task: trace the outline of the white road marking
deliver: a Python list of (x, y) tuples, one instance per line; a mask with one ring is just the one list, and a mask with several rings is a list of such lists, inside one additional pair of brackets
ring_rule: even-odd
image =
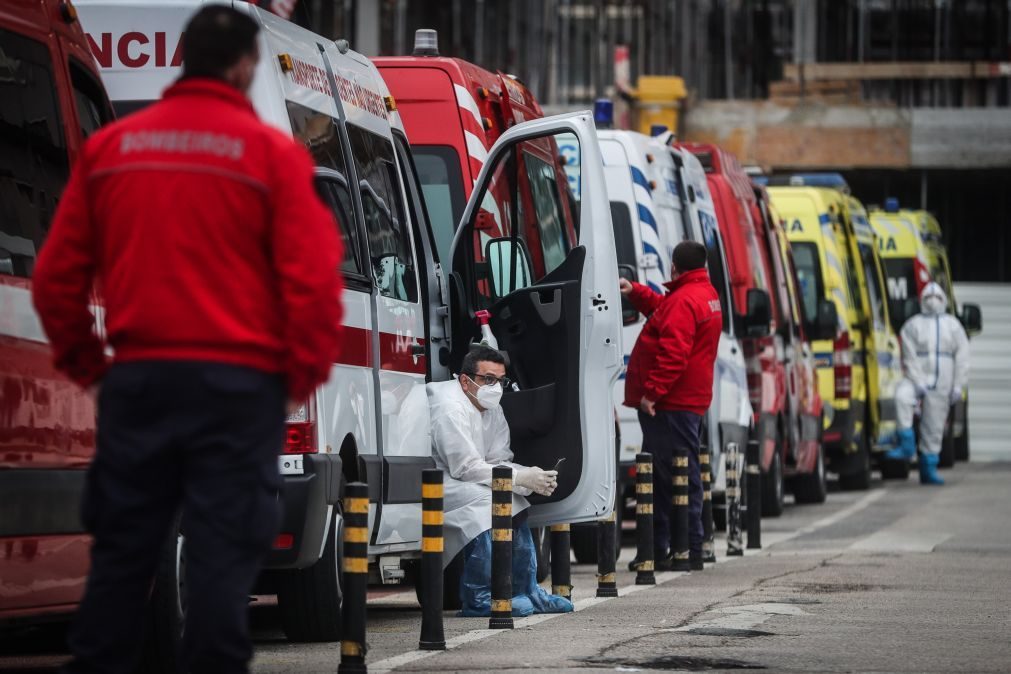
[[(770, 546), (804, 535), (809, 534), (837, 523), (868, 507), (886, 494), (884, 489), (871, 492), (852, 504), (832, 515), (823, 518), (793, 532), (763, 535), (765, 548), (758, 550), (745, 550), (746, 556), (763, 553)], [(773, 615), (799, 615), (804, 613), (799, 608), (784, 604), (759, 604), (742, 607), (730, 607), (724, 610), (737, 612), (722, 620), (743, 622), (761, 617), (760, 622)], [(369, 671), (375, 674), (384, 674), (398, 667), (425, 659), (444, 651), (416, 651), (407, 652), (368, 664)], [(446, 650), (451, 650), (463, 645), (514, 631), (502, 630), (477, 629), (446, 640)], [(514, 623), (515, 629), (530, 627), (566, 615), (562, 614), (542, 614), (516, 619)], [(574, 611), (578, 612), (608, 601), (613, 598), (588, 597), (574, 602)], [(658, 586), (687, 574), (680, 572), (659, 572), (655, 574)], [(654, 586), (640, 585), (628, 585), (618, 589), (619, 598)], [(735, 561), (744, 557), (728, 557), (718, 553), (717, 558), (724, 563)], [(774, 613), (768, 609), (774, 607), (786, 607), (777, 611), (791, 611), (787, 613)], [(725, 550), (725, 538), (722, 545), (718, 545), (717, 550)]]

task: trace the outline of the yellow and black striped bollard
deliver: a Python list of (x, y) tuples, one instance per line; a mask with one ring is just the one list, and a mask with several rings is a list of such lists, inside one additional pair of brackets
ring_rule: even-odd
[(673, 559), (672, 570), (677, 571), (690, 571), (689, 546), (689, 465), (688, 450), (675, 449), (673, 476), (673, 493), (672, 514), (670, 526), (671, 530), (671, 550)]
[(505, 466), (497, 466), (493, 468), (492, 493), (492, 553), (491, 576), (491, 614), (488, 629), (510, 629), (514, 627), (511, 602), (512, 590), (512, 468)]
[(444, 513), (444, 500), (443, 472), (438, 469), (425, 469), (422, 475), (422, 548), (420, 586), (420, 597), (423, 609), (419, 650), (446, 650), (443, 621), (443, 560), (444, 540), (443, 535)]
[(653, 474), (653, 455), (649, 453), (638, 453), (636, 457), (636, 513), (637, 557), (638, 563), (635, 584), (640, 585), (655, 585), (655, 561), (653, 521), (654, 513)]
[[(598, 574), (597, 573), (598, 584), (596, 592), (596, 597), (618, 597), (615, 572), (616, 554), (616, 512), (612, 511), (610, 515), (604, 519), (598, 521), (597, 540)], [(620, 507), (620, 497), (615, 506)]]
[(747, 443), (746, 458), (746, 477), (747, 523), (748, 549), (761, 549), (762, 488), (761, 483), (760, 446), (757, 439), (752, 439)]
[(570, 524), (557, 524), (550, 527), (552, 593), (570, 600), (572, 595), (570, 549)]
[(343, 593), (341, 659), (338, 672), (347, 674), (367, 672), (365, 661), (366, 649), (366, 610), (368, 567), (367, 551), (368, 545), (368, 518), (369, 508), (368, 487), (365, 483), (355, 482), (346, 486), (344, 496)]
[(725, 463), (726, 479), (727, 538), (727, 556), (740, 556), (744, 555), (742, 538), (740, 505), (741, 494), (740, 481), (741, 477), (740, 462), (740, 455), (737, 443), (727, 443), (727, 447)]
[(716, 563), (714, 540), (714, 525), (712, 505), (712, 474), (711, 459), (707, 445), (703, 444), (700, 449), (699, 461), (700, 465), (701, 481), (703, 489), (702, 516), (703, 532), (702, 554), (704, 563)]

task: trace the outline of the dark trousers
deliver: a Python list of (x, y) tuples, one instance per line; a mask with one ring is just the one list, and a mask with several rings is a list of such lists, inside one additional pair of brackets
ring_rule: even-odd
[(658, 552), (666, 553), (671, 543), (671, 528), (670, 519), (672, 499), (673, 460), (675, 456), (689, 456), (689, 542), (691, 551), (701, 554), (703, 535), (703, 530), (701, 518), (703, 493), (699, 457), (700, 431), (702, 416), (691, 412), (656, 410), (656, 416), (652, 417), (640, 411), (638, 415), (643, 434), (643, 451), (653, 454), (654, 460), (654, 546)]
[(145, 612), (157, 566), (176, 517), (180, 513), (185, 555), (185, 621), (180, 660), (186, 672), (245, 672), (253, 653), (248, 628), (248, 599), (263, 559), (277, 533), (280, 520), (278, 454), (283, 445), (285, 393), (282, 378), (246, 368), (210, 363), (152, 361), (113, 365), (100, 386), (97, 454), (88, 474), (81, 519), (94, 538), (87, 588), (68, 639), (74, 659), (66, 668), (67, 672), (132, 672), (136, 669), (144, 636)]

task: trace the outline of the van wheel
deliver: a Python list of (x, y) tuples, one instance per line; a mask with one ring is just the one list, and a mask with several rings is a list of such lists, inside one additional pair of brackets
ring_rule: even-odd
[(148, 608), (145, 628), (146, 632), (139, 671), (155, 674), (174, 674), (182, 670), (182, 663), (177, 659), (183, 634), (187, 592), (186, 579), (186, 562), (184, 540), (179, 516), (177, 516), (162, 551)]
[(969, 426), (968, 413), (964, 423), (964, 430), (963, 434), (954, 440), (954, 452), (956, 461), (969, 461), (970, 457), (969, 438)]
[(857, 468), (846, 474), (840, 474), (839, 479), (839, 485), (842, 490), (862, 491), (870, 488), (871, 476), (870, 455), (867, 435), (865, 426), (860, 435), (858, 452), (853, 461), (857, 464)]
[(313, 565), (305, 569), (287, 570), (278, 573), (278, 599), (282, 628), (289, 640), (296, 642), (326, 642), (339, 640), (341, 635), (341, 611), (343, 571), (341, 567), (343, 556), (343, 516), (339, 504), (335, 509), (322, 557)]
[(781, 455), (777, 446), (768, 472), (762, 475), (761, 490), (762, 510), (762, 517), (778, 517), (782, 515), (784, 508), (784, 481)]
[[(577, 563), (582, 564), (594, 564), (598, 563), (597, 548), (597, 523), (584, 523), (572, 525), (570, 532), (570, 544)], [(618, 495), (615, 510), (616, 521), (615, 526), (615, 557), (617, 561), (621, 554), (623, 507), (624, 496)]]
[(801, 504), (812, 504), (823, 503), (827, 497), (827, 489), (826, 476), (822, 446), (819, 441), (817, 452), (816, 465), (813, 473), (800, 475), (794, 478), (793, 485), (793, 491), (796, 503)]

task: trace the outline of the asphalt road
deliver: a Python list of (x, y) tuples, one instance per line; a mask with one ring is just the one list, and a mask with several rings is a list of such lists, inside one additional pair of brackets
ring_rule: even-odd
[[(486, 619), (460, 619), (447, 612), (445, 626), (450, 649), (437, 653), (415, 651), (421, 615), (412, 590), (373, 594), (369, 604), (369, 671), (479, 671), (542, 670), (556, 672), (583, 669), (618, 671), (728, 671), (746, 669), (807, 672), (1008, 672), (1011, 664), (1011, 462), (962, 465), (943, 473), (950, 484), (942, 488), (921, 488), (916, 481), (877, 483), (868, 492), (833, 492), (824, 506), (789, 507), (782, 518), (763, 520), (763, 550), (690, 574), (660, 574), (658, 587), (633, 586), (633, 574), (619, 571), (620, 598), (596, 600), (594, 567), (573, 566), (577, 613), (519, 619), (514, 631), (489, 631)], [(288, 644), (277, 625), (276, 609), (266, 600), (252, 610), (257, 652), (254, 673), (336, 672), (340, 651), (336, 644)], [(50, 626), (0, 638), (0, 671), (49, 671), (64, 660), (61, 626)], [(634, 555), (631, 548), (624, 549), (619, 567)]]

